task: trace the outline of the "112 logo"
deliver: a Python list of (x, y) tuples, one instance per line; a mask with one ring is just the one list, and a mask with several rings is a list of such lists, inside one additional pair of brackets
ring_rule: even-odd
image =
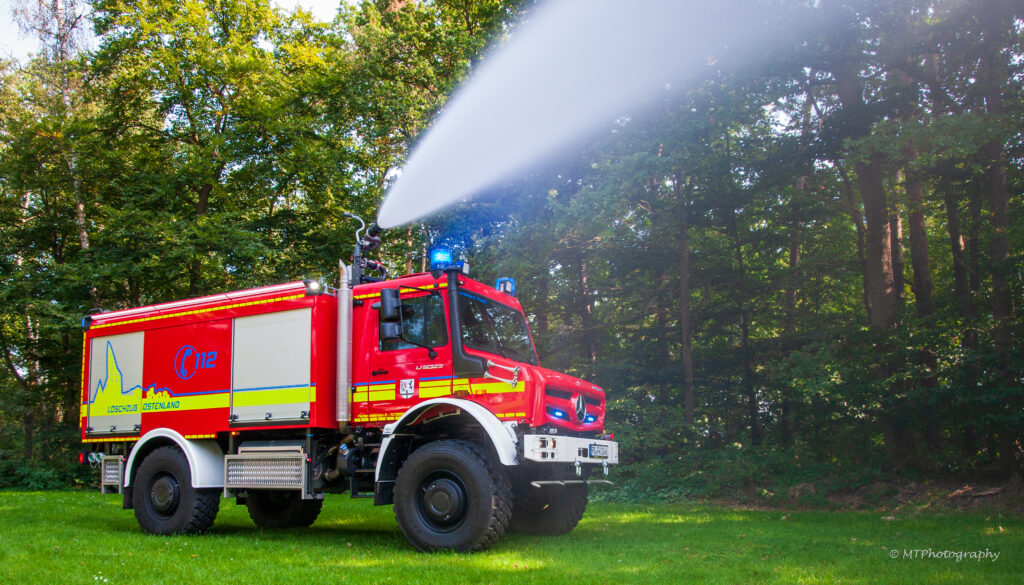
[(186, 345), (179, 348), (175, 354), (174, 363), (174, 370), (176, 375), (182, 380), (186, 380), (192, 377), (201, 369), (211, 369), (216, 366), (217, 351), (201, 352), (197, 351), (196, 348), (190, 345)]

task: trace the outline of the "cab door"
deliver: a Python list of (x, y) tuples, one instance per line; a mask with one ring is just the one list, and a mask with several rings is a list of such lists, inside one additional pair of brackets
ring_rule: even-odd
[(403, 340), (380, 340), (380, 314), (375, 310), (372, 319), (376, 343), (370, 350), (370, 378), (363, 388), (356, 386), (353, 402), (367, 402), (367, 411), (372, 420), (394, 420), (415, 404), (423, 400), (451, 394), (452, 363), (446, 304), (443, 294), (411, 291), (402, 295), (402, 320), (404, 331)]

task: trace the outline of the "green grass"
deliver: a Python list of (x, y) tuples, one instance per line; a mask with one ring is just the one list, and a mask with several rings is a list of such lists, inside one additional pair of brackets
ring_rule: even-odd
[[(347, 583), (364, 585), (383, 583), (459, 585), (466, 583), (571, 583), (575, 585), (634, 583), (821, 583), (825, 584), (1020, 583), (1024, 573), (1024, 521), (996, 513), (939, 512), (912, 517), (885, 512), (769, 511), (738, 510), (716, 506), (592, 504), (580, 526), (568, 536), (534, 537), (508, 534), (492, 551), (469, 555), (416, 553), (407, 546), (388, 507), (375, 508), (367, 501), (338, 496), (329, 499), (312, 529), (259, 532), (252, 524), (245, 509), (226, 499), (210, 535), (192, 537), (160, 537), (141, 534), (131, 511), (121, 510), (119, 496), (102, 496), (96, 492), (0, 493), (0, 581), (3, 585), (101, 583), (152, 583), (214, 585)], [(903, 559), (903, 549), (936, 550), (1000, 552), (998, 560)], [(893, 549), (901, 558), (889, 558)]]

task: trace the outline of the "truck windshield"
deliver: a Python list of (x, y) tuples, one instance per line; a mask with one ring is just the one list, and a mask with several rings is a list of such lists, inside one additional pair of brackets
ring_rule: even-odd
[(463, 346), (495, 354), (507, 358), (536, 365), (538, 361), (532, 346), (526, 321), (522, 313), (510, 307), (475, 294), (459, 290), (460, 299), (459, 303)]

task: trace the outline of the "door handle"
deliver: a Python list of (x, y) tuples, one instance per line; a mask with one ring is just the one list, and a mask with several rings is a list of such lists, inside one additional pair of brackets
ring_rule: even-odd
[(388, 370), (387, 370), (381, 369), (383, 370), (375, 370), (370, 373), (374, 376), (383, 375), (388, 373)]

